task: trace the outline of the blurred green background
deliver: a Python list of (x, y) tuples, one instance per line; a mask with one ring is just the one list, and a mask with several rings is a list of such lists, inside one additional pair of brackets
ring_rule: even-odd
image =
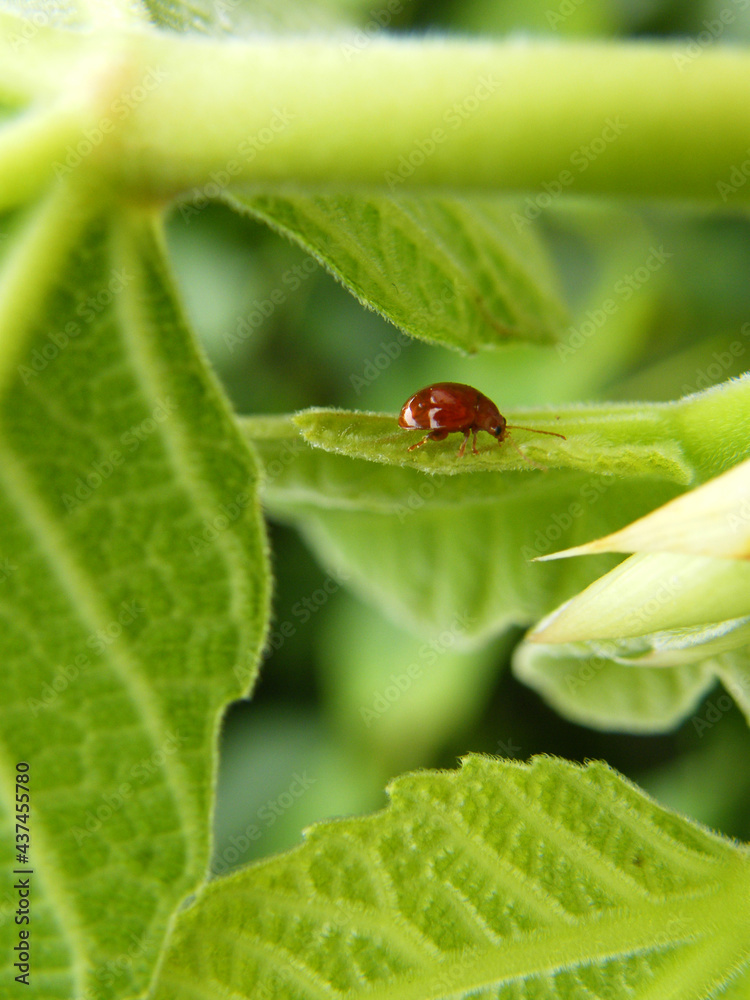
[[(550, 250), (576, 327), (609, 295), (618, 303), (605, 337), (591, 337), (562, 370), (554, 350), (523, 346), (466, 357), (411, 340), (396, 353), (397, 329), (364, 308), (301, 250), (252, 221), (214, 204), (197, 211), (175, 208), (167, 229), (174, 265), (191, 320), (238, 414), (275, 414), (317, 405), (394, 412), (415, 389), (440, 379), (471, 382), (492, 397), (502, 410), (581, 400), (669, 400), (725, 380), (750, 367), (750, 222), (734, 209), (595, 203), (561, 199), (532, 222)], [(271, 642), (252, 701), (236, 703), (227, 714), (223, 732), (213, 870), (218, 873), (295, 844), (303, 827), (314, 820), (371, 810), (385, 804), (384, 786), (391, 777), (413, 767), (450, 767), (468, 750), (524, 758), (547, 752), (577, 761), (601, 757), (669, 806), (730, 835), (750, 840), (750, 738), (744, 720), (718, 687), (695, 715), (718, 720), (700, 732), (690, 720), (673, 734), (649, 737), (597, 732), (566, 722), (511, 676), (507, 662), (523, 630), (512, 630), (480, 652), (445, 651), (384, 711), (383, 679), (426, 659), (417, 640), (353, 597), (319, 566), (294, 529), (270, 522), (275, 582)], [(565, 0), (404, 2), (384, 4), (331, 0), (318, 4), (268, 6), (268, 21), (318, 29), (338, 25), (375, 31), (374, 11), (393, 31), (580, 38), (679, 37), (703, 47), (750, 42), (750, 1), (675, 2), (663, 0)], [(645, 266), (655, 247), (670, 255), (655, 269)], [(231, 338), (244, 319), (254, 330), (237, 344)], [(375, 365), (385, 346), (396, 356), (382, 371)], [(272, 292), (282, 302), (268, 308)]]

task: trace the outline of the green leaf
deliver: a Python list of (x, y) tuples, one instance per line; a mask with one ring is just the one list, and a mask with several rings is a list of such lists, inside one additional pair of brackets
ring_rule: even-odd
[[(323, 410), (306, 411), (291, 418), (319, 457), (304, 449), (287, 418), (249, 420), (243, 425), (251, 439), (256, 440), (268, 473), (265, 498), (270, 511), (295, 522), (330, 572), (348, 571), (352, 587), (399, 623), (427, 637), (457, 615), (472, 616), (466, 644), (478, 642), (513, 623), (526, 624), (575, 594), (576, 582), (588, 586), (608, 563), (582, 559), (575, 575), (538, 573), (528, 560), (597, 537), (601, 524), (619, 528), (677, 495), (674, 485), (703, 480), (748, 454), (744, 422), (750, 399), (750, 379), (742, 378), (675, 403), (601, 405), (560, 409), (554, 422), (545, 411), (507, 415), (527, 426), (556, 427), (567, 436), (564, 441), (513, 431), (527, 457), (550, 470), (542, 473), (505, 446), (483, 445), (479, 455), (456, 456), (456, 441), (431, 442), (412, 453), (404, 445), (421, 433), (400, 430), (394, 416)], [(746, 614), (745, 590), (728, 580), (721, 592), (710, 595), (716, 608), (728, 598), (730, 605), (721, 619)], [(719, 620), (708, 615), (699, 577), (690, 592), (699, 612), (687, 621), (649, 625), (648, 630), (707, 624)], [(607, 633), (597, 632), (594, 638), (620, 635), (617, 620)], [(607, 600), (607, 615), (617, 617), (618, 603)], [(600, 611), (592, 619), (597, 628), (603, 623)], [(659, 602), (662, 612), (669, 612), (670, 602)], [(590, 637), (575, 634), (558, 641)], [(627, 634), (642, 634), (640, 624)]]
[(702, 1000), (709, 996), (745, 996), (750, 986), (750, 880), (747, 851), (660, 807), (603, 763), (582, 767), (546, 757), (523, 764), (470, 756), (458, 772), (422, 772), (398, 778), (390, 788), (391, 806), (369, 817), (314, 825), (300, 848), (208, 885), (181, 916), (150, 1000), (189, 996), (194, 1000), (222, 996), (303, 1000), (324, 997), (418, 1000), (448, 996), (453, 998), (542, 996), (555, 1000), (605, 995), (609, 1000), (656, 997)]
[(745, 647), (726, 652), (716, 658), (715, 670), (717, 675), (731, 695), (750, 726), (750, 642)]
[[(217, 731), (222, 708), (252, 685), (269, 602), (264, 534), (255, 497), (257, 470), (216, 383), (197, 354), (174, 298), (152, 214), (135, 211), (78, 223), (79, 240), (71, 247), (60, 215), (58, 267), (34, 269), (34, 255), (25, 253), (45, 221), (48, 246), (54, 244), (54, 214), (30, 215), (0, 278), (0, 318), (9, 347), (2, 358), (19, 362), (5, 373), (0, 408), (0, 639), (5, 691), (0, 723), (5, 787), (12, 791), (16, 761), (28, 761), (31, 793), (32, 943), (31, 996), (45, 1000), (139, 996), (149, 983), (170, 920), (180, 901), (198, 885), (207, 870)], [(3, 899), (13, 898), (15, 816), (5, 808), (2, 827)], [(4, 982), (11, 982), (18, 928), (6, 914), (0, 929)]]
[(299, 196), (233, 195), (228, 202), (251, 213), (294, 240), (322, 262), (358, 299), (412, 335), (426, 341), (469, 352), (515, 340), (552, 341), (561, 331), (566, 315), (541, 246), (532, 232), (520, 231), (510, 222), (510, 208), (498, 200), (334, 195)]
[(706, 661), (673, 667), (639, 666), (637, 659), (628, 665), (603, 653), (598, 645), (581, 644), (545, 645), (523, 642), (513, 655), (513, 671), (517, 678), (539, 693), (542, 698), (564, 717), (579, 724), (602, 730), (647, 734), (672, 730), (687, 717), (716, 682), (716, 675), (711, 663)]
[(543, 410), (506, 414), (509, 425), (521, 420), (524, 425), (563, 434), (567, 440), (536, 434), (528, 430), (511, 431), (512, 440), (529, 460), (524, 459), (508, 442), (499, 443), (488, 436), (478, 440), (476, 456), (469, 447), (462, 458), (457, 457), (457, 436), (438, 442), (431, 441), (411, 453), (407, 448), (424, 438), (426, 430), (400, 430), (395, 416), (320, 409), (311, 409), (293, 416), (294, 422), (312, 445), (352, 457), (411, 467), (425, 472), (452, 475), (483, 470), (531, 470), (530, 462), (543, 462), (545, 468), (569, 468), (602, 475), (654, 477), (685, 484), (693, 479), (694, 471), (688, 463), (668, 421), (658, 408), (635, 404), (560, 408), (553, 414)]
[(719, 675), (746, 711), (749, 682), (742, 671), (735, 676), (731, 668), (733, 654), (747, 653), (750, 641), (750, 566), (747, 562), (668, 553), (632, 556), (539, 622), (514, 654), (514, 671), (569, 719), (599, 728), (644, 732), (672, 729), (687, 716)]
[(614, 551), (630, 553), (659, 552), (694, 554), (724, 559), (750, 559), (750, 460), (745, 460), (719, 476), (681, 496), (636, 522), (604, 538), (595, 540), (583, 546), (541, 557), (546, 560), (585, 554)]
[[(533, 633), (533, 640), (542, 643), (562, 643), (605, 639), (619, 640), (671, 631), (685, 637), (688, 646), (715, 639), (714, 624), (750, 616), (750, 562), (673, 553), (644, 553), (630, 557), (537, 625)], [(744, 630), (734, 644), (745, 642)]]
[(675, 495), (675, 484), (643, 477), (635, 490), (632, 481), (571, 470), (502, 472), (428, 476), (412, 468), (381, 465), (308, 446), (289, 418), (249, 418), (241, 423), (264, 465), (263, 500), (272, 514), (295, 523), (336, 580), (346, 573), (347, 585), (402, 625), (429, 639), (458, 617), (467, 624), (458, 646), (469, 649), (513, 623), (528, 624), (577, 591), (615, 561), (610, 555), (541, 565), (531, 559), (609, 524), (619, 524)]
[[(511, 431), (512, 439), (531, 461), (542, 461), (547, 468), (569, 468), (622, 477), (652, 476), (685, 484), (708, 479), (750, 457), (750, 374), (675, 402), (580, 405), (547, 409), (504, 414), (510, 425), (520, 420), (525, 426), (564, 434), (565, 440), (527, 431)], [(482, 434), (476, 456), (468, 449), (462, 459), (457, 459), (457, 437), (430, 443), (411, 453), (407, 448), (425, 437), (425, 431), (399, 429), (396, 415), (312, 408), (292, 417), (308, 441), (315, 446), (355, 458), (416, 468), (426, 472), (452, 475), (488, 469), (530, 469), (530, 465), (506, 441), (499, 445)]]

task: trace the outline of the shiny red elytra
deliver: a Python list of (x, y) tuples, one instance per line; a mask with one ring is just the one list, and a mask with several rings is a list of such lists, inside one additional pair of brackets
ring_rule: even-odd
[[(469, 436), (473, 433), (472, 449), (474, 454), (478, 454), (476, 443), (478, 430), (483, 430), (495, 437), (499, 444), (508, 439), (508, 430), (513, 428), (565, 438), (563, 434), (517, 425), (509, 425), (491, 400), (475, 388), (465, 384), (449, 382), (441, 382), (425, 387), (410, 397), (402, 407), (399, 417), (399, 426), (411, 429), (417, 428), (430, 429), (423, 439), (408, 448), (409, 452), (423, 445), (429, 440), (441, 441), (451, 432), (462, 432), (465, 436), (458, 453), (462, 458)], [(529, 464), (534, 464), (511, 442), (510, 443)]]

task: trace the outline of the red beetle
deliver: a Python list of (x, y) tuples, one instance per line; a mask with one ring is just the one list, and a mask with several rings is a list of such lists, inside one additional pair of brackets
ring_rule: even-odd
[[(473, 432), (472, 450), (477, 455), (476, 442), (478, 430), (485, 430), (502, 443), (508, 436), (508, 428), (519, 429), (566, 438), (560, 433), (508, 424), (495, 405), (488, 397), (469, 385), (450, 382), (441, 382), (423, 388), (409, 398), (402, 408), (399, 417), (399, 426), (406, 428), (431, 428), (430, 432), (420, 441), (409, 447), (409, 451), (419, 447), (429, 440), (442, 441), (450, 432), (459, 431), (465, 434), (458, 455), (463, 457), (469, 436)], [(516, 448), (525, 460), (529, 460)]]

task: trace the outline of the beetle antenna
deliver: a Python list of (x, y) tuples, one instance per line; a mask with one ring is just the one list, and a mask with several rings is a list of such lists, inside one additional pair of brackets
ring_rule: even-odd
[(505, 441), (510, 444), (524, 461), (533, 467), (541, 471), (548, 471), (548, 468), (538, 463), (526, 456), (510, 437), (506, 437)]
[(554, 436), (558, 436), (564, 440), (568, 440), (565, 436), (557, 432), (553, 432), (536, 428), (532, 428), (519, 425), (514, 425), (506, 424), (507, 428), (517, 429), (521, 429), (529, 431), (536, 433), (541, 433)]

